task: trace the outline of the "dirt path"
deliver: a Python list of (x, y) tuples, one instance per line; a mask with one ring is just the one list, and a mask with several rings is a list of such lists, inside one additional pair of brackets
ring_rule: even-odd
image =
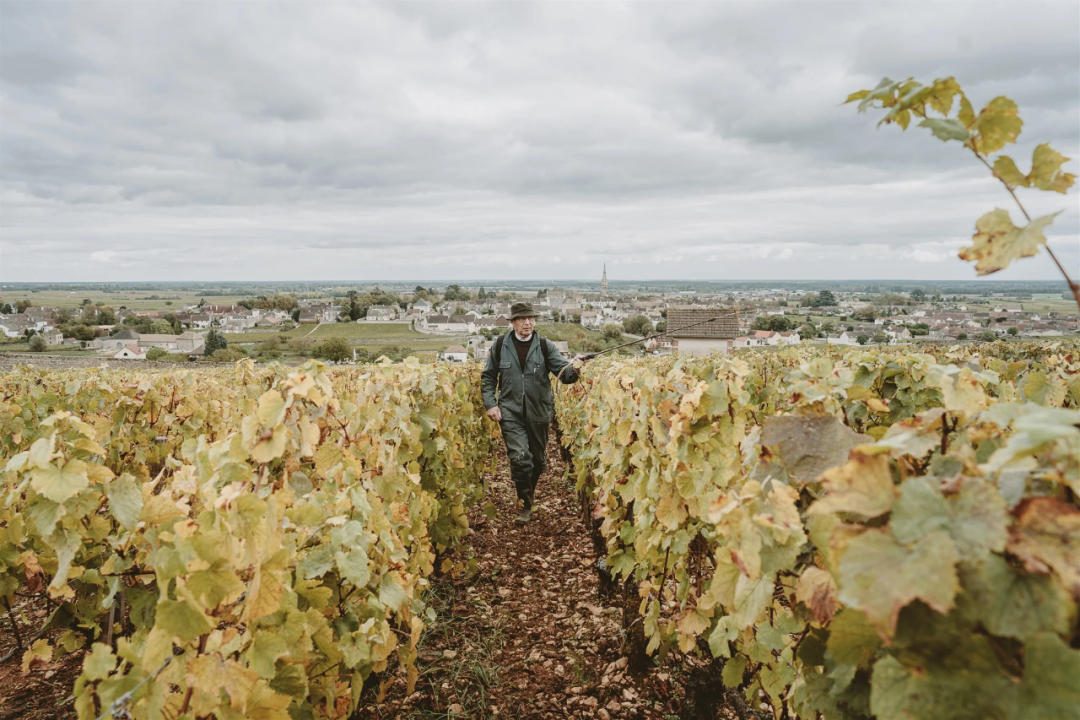
[(382, 703), (370, 704), (357, 715), (361, 718), (435, 717), (502, 718), (677, 718), (678, 694), (669, 672), (655, 671), (642, 681), (628, 674), (621, 654), (621, 615), (615, 600), (599, 601), (596, 559), (571, 486), (562, 480), (564, 467), (553, 437), (549, 446), (549, 468), (536, 489), (539, 509), (529, 526), (515, 527), (516, 500), (504, 451), (490, 487), (498, 515), (493, 521), (479, 517), (469, 541), (480, 566), (472, 580), (441, 578), (434, 582), (431, 603), (440, 615), (422, 639), (417, 666), (421, 675), (415, 692), (406, 698), (404, 680), (399, 676), (393, 679)]

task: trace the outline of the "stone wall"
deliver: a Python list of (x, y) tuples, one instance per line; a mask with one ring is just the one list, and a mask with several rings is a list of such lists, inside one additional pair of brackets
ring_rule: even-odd
[(20, 353), (0, 353), (0, 371), (12, 370), (19, 365), (25, 365), (41, 369), (64, 369), (97, 368), (155, 370), (178, 369), (191, 369), (211, 367), (229, 367), (233, 363), (186, 362), (169, 362), (138, 360), (120, 360), (101, 357)]

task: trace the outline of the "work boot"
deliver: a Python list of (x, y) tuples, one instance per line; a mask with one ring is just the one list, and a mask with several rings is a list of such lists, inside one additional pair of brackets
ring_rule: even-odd
[(515, 523), (519, 525), (524, 525), (531, 521), (532, 509), (532, 493), (527, 491), (522, 499), (523, 507), (522, 511), (515, 519)]

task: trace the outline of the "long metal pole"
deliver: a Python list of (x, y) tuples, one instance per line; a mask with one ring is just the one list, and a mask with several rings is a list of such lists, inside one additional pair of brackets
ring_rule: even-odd
[(586, 354), (582, 356), (582, 360), (590, 360), (600, 355), (665, 335), (712, 322), (729, 316), (733, 313), (738, 319), (738, 310), (736, 309), (724, 314), (702, 321), (678, 327), (673, 330), (666, 329), (662, 332), (655, 333), (640, 339), (618, 345), (614, 347), (593, 353)]

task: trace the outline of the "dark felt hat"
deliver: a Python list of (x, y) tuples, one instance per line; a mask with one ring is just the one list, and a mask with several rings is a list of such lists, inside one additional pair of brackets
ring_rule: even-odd
[(537, 317), (538, 315), (531, 304), (526, 302), (516, 302), (511, 307), (511, 320), (528, 317)]

